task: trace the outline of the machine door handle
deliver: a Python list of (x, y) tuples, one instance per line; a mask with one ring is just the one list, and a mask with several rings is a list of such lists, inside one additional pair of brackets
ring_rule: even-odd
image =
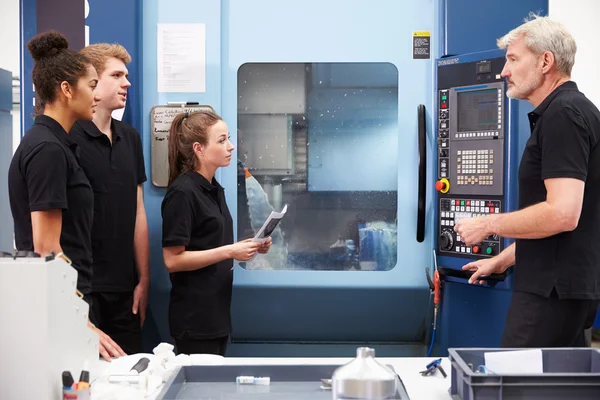
[[(439, 271), (442, 276), (449, 276), (458, 278), (469, 279), (473, 275), (473, 271), (458, 270), (444, 267), (440, 267)], [(504, 281), (508, 274), (508, 270), (501, 274), (492, 274), (487, 276), (483, 276), (479, 278), (479, 280), (488, 281)]]
[(418, 202), (417, 229), (416, 238), (418, 242), (423, 242), (425, 234), (426, 212), (426, 172), (427, 168), (426, 149), (426, 110), (425, 105), (421, 104), (418, 107), (418, 147), (419, 151), (418, 172)]

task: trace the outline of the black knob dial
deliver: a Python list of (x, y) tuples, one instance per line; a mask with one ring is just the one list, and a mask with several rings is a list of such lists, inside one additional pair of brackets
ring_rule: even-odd
[(441, 250), (451, 250), (454, 244), (454, 239), (452, 233), (448, 231), (444, 231), (440, 234), (439, 241), (439, 242)]

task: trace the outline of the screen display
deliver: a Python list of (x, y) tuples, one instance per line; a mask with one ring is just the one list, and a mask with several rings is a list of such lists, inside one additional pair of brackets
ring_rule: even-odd
[(477, 64), (477, 73), (479, 74), (486, 73), (490, 73), (491, 71), (491, 62), (481, 62)]
[(484, 89), (471, 91), (457, 92), (458, 120), (458, 132), (467, 132), (488, 131), (497, 129), (498, 123), (498, 95), (496, 89)]

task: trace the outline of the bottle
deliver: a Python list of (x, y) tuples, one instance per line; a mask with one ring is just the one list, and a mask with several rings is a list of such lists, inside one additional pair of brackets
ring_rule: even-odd
[(388, 367), (379, 363), (374, 357), (375, 353), (374, 349), (366, 347), (361, 347), (357, 349), (357, 357), (349, 363), (338, 368), (334, 372), (332, 378), (332, 392), (334, 400), (350, 399), (357, 400), (390, 399), (396, 395), (396, 373)]
[[(248, 168), (244, 168), (246, 180), (245, 185), (248, 204), (250, 224), (255, 234), (259, 231), (263, 224), (274, 209), (269, 202), (267, 194), (254, 176), (249, 172)], [(288, 257), (287, 246), (284, 241), (284, 237), (279, 225), (271, 234), (272, 242), (271, 248), (267, 254), (260, 254), (252, 260), (246, 263), (246, 269), (282, 269), (286, 266)]]

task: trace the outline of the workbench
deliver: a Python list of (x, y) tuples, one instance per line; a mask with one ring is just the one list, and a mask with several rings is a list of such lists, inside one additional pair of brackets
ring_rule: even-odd
[[(402, 380), (411, 400), (452, 400), (449, 394), (451, 367), (447, 359), (442, 359), (442, 366), (448, 375), (445, 379), (439, 371), (429, 376), (421, 376), (420, 371), (424, 370), (427, 364), (436, 358), (394, 358), (376, 357), (376, 361), (393, 367)], [(346, 364), (354, 358), (232, 358), (212, 356), (206, 357), (206, 362), (202, 361), (202, 356), (192, 356), (194, 360), (194, 365), (322, 365)], [(96, 381), (105, 382), (107, 375), (125, 373), (143, 356), (151, 359), (156, 356), (150, 354), (137, 354), (114, 360), (111, 364), (103, 362), (98, 374)], [(108, 384), (104, 383), (96, 385), (92, 381), (92, 400), (112, 400), (120, 398), (109, 394), (109, 389), (118, 390), (123, 394), (124, 387), (117, 384)], [(137, 397), (144, 400), (155, 400), (160, 391), (160, 388), (147, 397)]]

